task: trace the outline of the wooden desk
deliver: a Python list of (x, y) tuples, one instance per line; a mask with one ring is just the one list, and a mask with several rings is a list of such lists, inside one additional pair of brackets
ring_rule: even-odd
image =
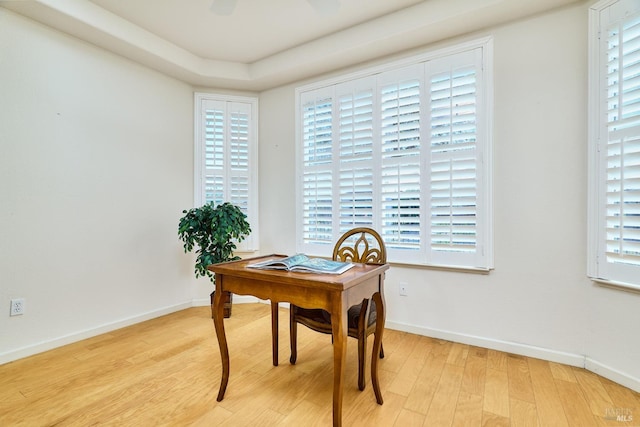
[(331, 314), (334, 356), (333, 409), (333, 426), (342, 426), (342, 407), (344, 374), (348, 332), (347, 311), (349, 307), (372, 297), (377, 306), (377, 323), (372, 354), (371, 375), (374, 392), (378, 403), (383, 403), (378, 380), (378, 360), (385, 320), (384, 289), (384, 274), (389, 265), (379, 265), (359, 264), (341, 275), (299, 273), (276, 270), (262, 270), (245, 267), (250, 264), (271, 258), (278, 258), (279, 254), (260, 257), (212, 265), (207, 268), (216, 274), (216, 288), (213, 311), (214, 323), (222, 360), (222, 376), (217, 401), (221, 401), (224, 397), (229, 377), (229, 355), (224, 326), (222, 291), (228, 291), (242, 295), (252, 295), (265, 300), (272, 300), (273, 365), (278, 365), (277, 347), (277, 336), (278, 302), (288, 302), (306, 308), (322, 308)]

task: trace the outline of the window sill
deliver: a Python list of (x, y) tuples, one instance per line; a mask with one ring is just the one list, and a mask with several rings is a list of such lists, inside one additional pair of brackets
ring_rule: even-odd
[(494, 269), (492, 268), (471, 267), (453, 266), (442, 265), (422, 264), (417, 264), (405, 263), (390, 261), (389, 264), (400, 267), (425, 269), (434, 270), (464, 273), (487, 275)]
[[(408, 263), (399, 262), (391, 260), (390, 262), (388, 259), (387, 264), (394, 266), (405, 268), (427, 269), (430, 270), (443, 271), (474, 274), (487, 275), (495, 268), (470, 267), (456, 266), (430, 264)], [(307, 256), (322, 258), (330, 260), (330, 256), (311, 253), (306, 253)]]
[(640, 293), (640, 285), (630, 284), (631, 283), (620, 282), (597, 278), (589, 277), (592, 281), (601, 286), (618, 290), (626, 291), (627, 292)]

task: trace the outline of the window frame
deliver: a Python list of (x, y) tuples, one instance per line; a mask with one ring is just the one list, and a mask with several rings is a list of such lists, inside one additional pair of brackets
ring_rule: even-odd
[[(607, 261), (606, 240), (607, 199), (606, 194), (607, 154), (609, 141), (607, 129), (608, 125), (607, 110), (603, 111), (602, 106), (607, 100), (607, 87), (602, 70), (607, 64), (602, 62), (606, 50), (602, 50), (606, 37), (602, 35), (608, 31), (604, 21), (609, 18), (601, 19), (602, 15), (614, 13), (612, 7), (617, 6), (624, 9), (627, 2), (618, 0), (603, 0), (589, 7), (589, 28), (588, 51), (589, 55), (588, 94), (588, 112), (589, 116), (588, 137), (588, 223), (587, 274), (590, 279), (605, 286), (634, 291), (640, 291), (640, 281), (633, 278), (640, 278), (640, 265), (622, 264)], [(633, 15), (639, 16), (640, 9), (634, 11)]]
[[(258, 97), (252, 97), (200, 92), (195, 92), (194, 97), (194, 187), (193, 202), (196, 207), (202, 206), (206, 202), (205, 195), (205, 126), (204, 111), (206, 102), (214, 102), (246, 104), (250, 112), (248, 146), (248, 195), (247, 220), (251, 227), (251, 234), (242, 241), (236, 243), (237, 247), (235, 252), (240, 253), (255, 252), (259, 250), (259, 219), (258, 176)], [(229, 166), (225, 164), (225, 201), (228, 201), (229, 183)], [(225, 153), (230, 149), (230, 140), (225, 140)], [(229, 161), (226, 153), (225, 162)]]
[[(479, 49), (481, 53), (481, 76), (476, 85), (482, 88), (482, 103), (479, 107), (482, 111), (483, 118), (479, 138), (483, 141), (478, 144), (479, 154), (478, 195), (482, 200), (478, 207), (477, 215), (483, 217), (483, 225), (478, 229), (483, 238), (476, 251), (482, 251), (480, 264), (476, 262), (463, 265), (447, 263), (440, 260), (429, 260), (422, 254), (411, 260), (395, 258), (390, 253), (389, 260), (394, 263), (469, 271), (487, 272), (493, 269), (493, 225), (492, 144), (493, 122), (493, 37), (484, 37), (397, 60), (351, 73), (296, 88), (296, 251), (305, 252), (307, 248), (304, 243), (303, 218), (303, 145), (302, 100), (305, 93), (312, 91), (318, 91), (343, 84), (372, 77), (384, 73), (392, 73), (412, 66)], [(420, 224), (420, 235), (424, 241), (423, 246), (428, 247), (430, 236), (425, 233), (426, 226)], [(311, 254), (322, 256), (330, 256), (332, 245), (329, 246)], [(421, 212), (427, 222), (431, 221), (428, 208), (421, 207)], [(428, 183), (421, 177), (421, 187), (427, 187)], [(430, 192), (429, 188), (422, 188), (421, 193)], [(337, 96), (331, 103), (339, 103)], [(431, 249), (421, 248), (421, 253)], [(334, 227), (333, 234), (340, 234)], [(427, 127), (420, 132), (428, 132)], [(333, 235), (334, 242), (338, 236)], [(421, 98), (427, 96), (422, 93)], [(430, 171), (428, 164), (426, 171)], [(374, 187), (380, 183), (373, 183)]]

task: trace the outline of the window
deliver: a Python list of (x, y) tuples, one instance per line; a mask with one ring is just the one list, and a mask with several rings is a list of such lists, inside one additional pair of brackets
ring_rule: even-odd
[(211, 202), (217, 204), (228, 202), (238, 206), (247, 216), (252, 229), (252, 234), (238, 244), (238, 251), (250, 251), (257, 250), (258, 244), (257, 152), (257, 99), (197, 93), (195, 97), (195, 167), (194, 200), (196, 207)]
[(342, 233), (354, 227), (367, 226), (378, 230), (386, 243), (389, 260), (404, 263), (480, 269), (492, 269), (490, 166), (490, 61), (491, 39), (485, 39), (451, 49), (435, 52), (341, 78), (297, 89), (297, 192), (297, 244), (299, 252), (330, 256), (333, 244)]
[(593, 279), (640, 289), (640, 9), (636, 1), (610, 1), (596, 3), (590, 10), (590, 95), (589, 206), (589, 274)]

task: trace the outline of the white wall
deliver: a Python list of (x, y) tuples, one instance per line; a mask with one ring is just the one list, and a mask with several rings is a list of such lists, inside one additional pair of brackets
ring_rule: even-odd
[[(494, 75), (495, 79), (494, 158), (495, 270), (486, 275), (394, 266), (389, 270), (386, 283), (387, 323), (390, 327), (590, 368), (635, 389), (640, 390), (640, 342), (637, 338), (637, 327), (640, 323), (639, 295), (603, 288), (592, 284), (586, 277), (587, 101), (587, 12), (585, 4), (482, 32), (494, 37)], [(294, 84), (261, 94), (260, 155), (262, 252), (295, 251), (294, 218), (294, 156)], [(399, 297), (398, 282), (408, 282), (410, 296)]]
[[(177, 225), (182, 209), (192, 206), (193, 158), (193, 97), (191, 87), (0, 8), (0, 363), (119, 326), (191, 305), (192, 299), (206, 297), (196, 294), (190, 256), (184, 255), (177, 237)], [(26, 315), (9, 317), (10, 298), (26, 297)]]

